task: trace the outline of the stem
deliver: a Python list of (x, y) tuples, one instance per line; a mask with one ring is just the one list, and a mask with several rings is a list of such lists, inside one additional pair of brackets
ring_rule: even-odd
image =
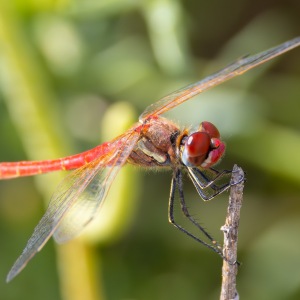
[(235, 300), (240, 299), (236, 289), (236, 278), (238, 270), (237, 251), (238, 233), (238, 229), (240, 217), (240, 212), (242, 204), (243, 196), (244, 181), (240, 179), (244, 177), (244, 173), (242, 169), (235, 165), (233, 169), (231, 181), (234, 182), (241, 182), (232, 186), (230, 192), (229, 202), (225, 224), (220, 228), (224, 233), (224, 241), (223, 252), (224, 258), (222, 272), (222, 282), (221, 293), (220, 300)]

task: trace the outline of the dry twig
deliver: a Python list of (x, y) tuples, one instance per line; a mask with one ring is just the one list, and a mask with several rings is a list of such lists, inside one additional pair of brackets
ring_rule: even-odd
[(232, 186), (230, 192), (229, 202), (225, 224), (221, 229), (224, 233), (224, 241), (223, 252), (224, 258), (222, 272), (222, 282), (221, 293), (220, 300), (238, 300), (239, 296), (236, 289), (236, 277), (238, 269), (237, 253), (238, 230), (240, 215), (240, 210), (242, 205), (243, 193), (244, 181), (240, 179), (244, 177), (244, 173), (242, 169), (235, 165), (233, 169), (232, 178), (231, 177), (232, 182), (241, 182), (237, 184)]

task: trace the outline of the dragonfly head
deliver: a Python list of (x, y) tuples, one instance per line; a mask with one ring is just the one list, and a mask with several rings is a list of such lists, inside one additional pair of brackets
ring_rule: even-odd
[(220, 134), (218, 130), (212, 123), (206, 121), (201, 123), (197, 131), (187, 136), (182, 140), (183, 144), (181, 159), (184, 165), (191, 167), (197, 167), (208, 168), (217, 163), (221, 158), (225, 151), (225, 145), (220, 139)]

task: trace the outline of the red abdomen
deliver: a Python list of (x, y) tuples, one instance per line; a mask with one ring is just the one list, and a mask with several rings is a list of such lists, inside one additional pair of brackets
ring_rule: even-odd
[(45, 173), (54, 171), (75, 169), (80, 167), (100, 156), (105, 155), (109, 151), (109, 147), (110, 143), (104, 143), (92, 149), (82, 153), (76, 155), (70, 156), (63, 158), (51, 160), (37, 161), (30, 161), (10, 162), (0, 163), (0, 179), (8, 179), (16, 177), (24, 176), (28, 176), (32, 175)]

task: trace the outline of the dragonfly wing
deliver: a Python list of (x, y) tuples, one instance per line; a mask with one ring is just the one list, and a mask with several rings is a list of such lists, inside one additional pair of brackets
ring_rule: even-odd
[(142, 121), (151, 115), (159, 115), (171, 109), (197, 95), (226, 81), (241, 74), (282, 54), (300, 45), (300, 37), (286, 42), (278, 46), (255, 55), (243, 58), (230, 65), (218, 72), (202, 80), (178, 90), (164, 97), (158, 101), (147, 107), (140, 117), (140, 121)]
[[(126, 161), (137, 141), (139, 137), (139, 134), (133, 131), (126, 143), (125, 143), (120, 147), (119, 142), (117, 145), (118, 147), (109, 152), (104, 158), (94, 161), (85, 168), (83, 173), (79, 169), (80, 176), (82, 180), (77, 178), (76, 183), (72, 184), (72, 178), (67, 178), (68, 183), (70, 186), (70, 195), (64, 201), (64, 203), (71, 202), (71, 206), (67, 204), (66, 211), (61, 219), (59, 215), (56, 217), (58, 225), (54, 232), (54, 239), (59, 243), (63, 243), (76, 237), (88, 223), (92, 220), (103, 204), (109, 189), (117, 174)], [(74, 196), (73, 192), (74, 186), (82, 186), (75, 189), (76, 191)], [(59, 193), (56, 197), (64, 197), (63, 193)], [(90, 169), (94, 170), (92, 175), (88, 173), (92, 171)], [(110, 159), (104, 159), (107, 155)], [(73, 200), (68, 201), (69, 198)]]
[[(60, 242), (69, 240), (80, 232), (92, 219), (96, 212), (102, 204), (113, 181), (118, 172), (125, 163), (136, 143), (139, 137), (139, 133), (134, 130), (130, 130), (129, 132), (121, 137), (122, 141), (118, 140), (115, 144), (112, 144), (112, 150), (103, 156), (100, 157), (69, 174), (62, 182), (52, 197), (46, 212), (36, 227), (25, 248), (22, 253), (13, 266), (7, 277), (7, 282), (11, 281), (26, 265), (31, 258), (40, 250), (55, 232), (55, 239)], [(83, 218), (74, 219), (78, 214), (77, 209), (84, 211), (78, 215)], [(72, 226), (71, 221), (77, 223)], [(66, 222), (63, 221), (66, 216)]]

